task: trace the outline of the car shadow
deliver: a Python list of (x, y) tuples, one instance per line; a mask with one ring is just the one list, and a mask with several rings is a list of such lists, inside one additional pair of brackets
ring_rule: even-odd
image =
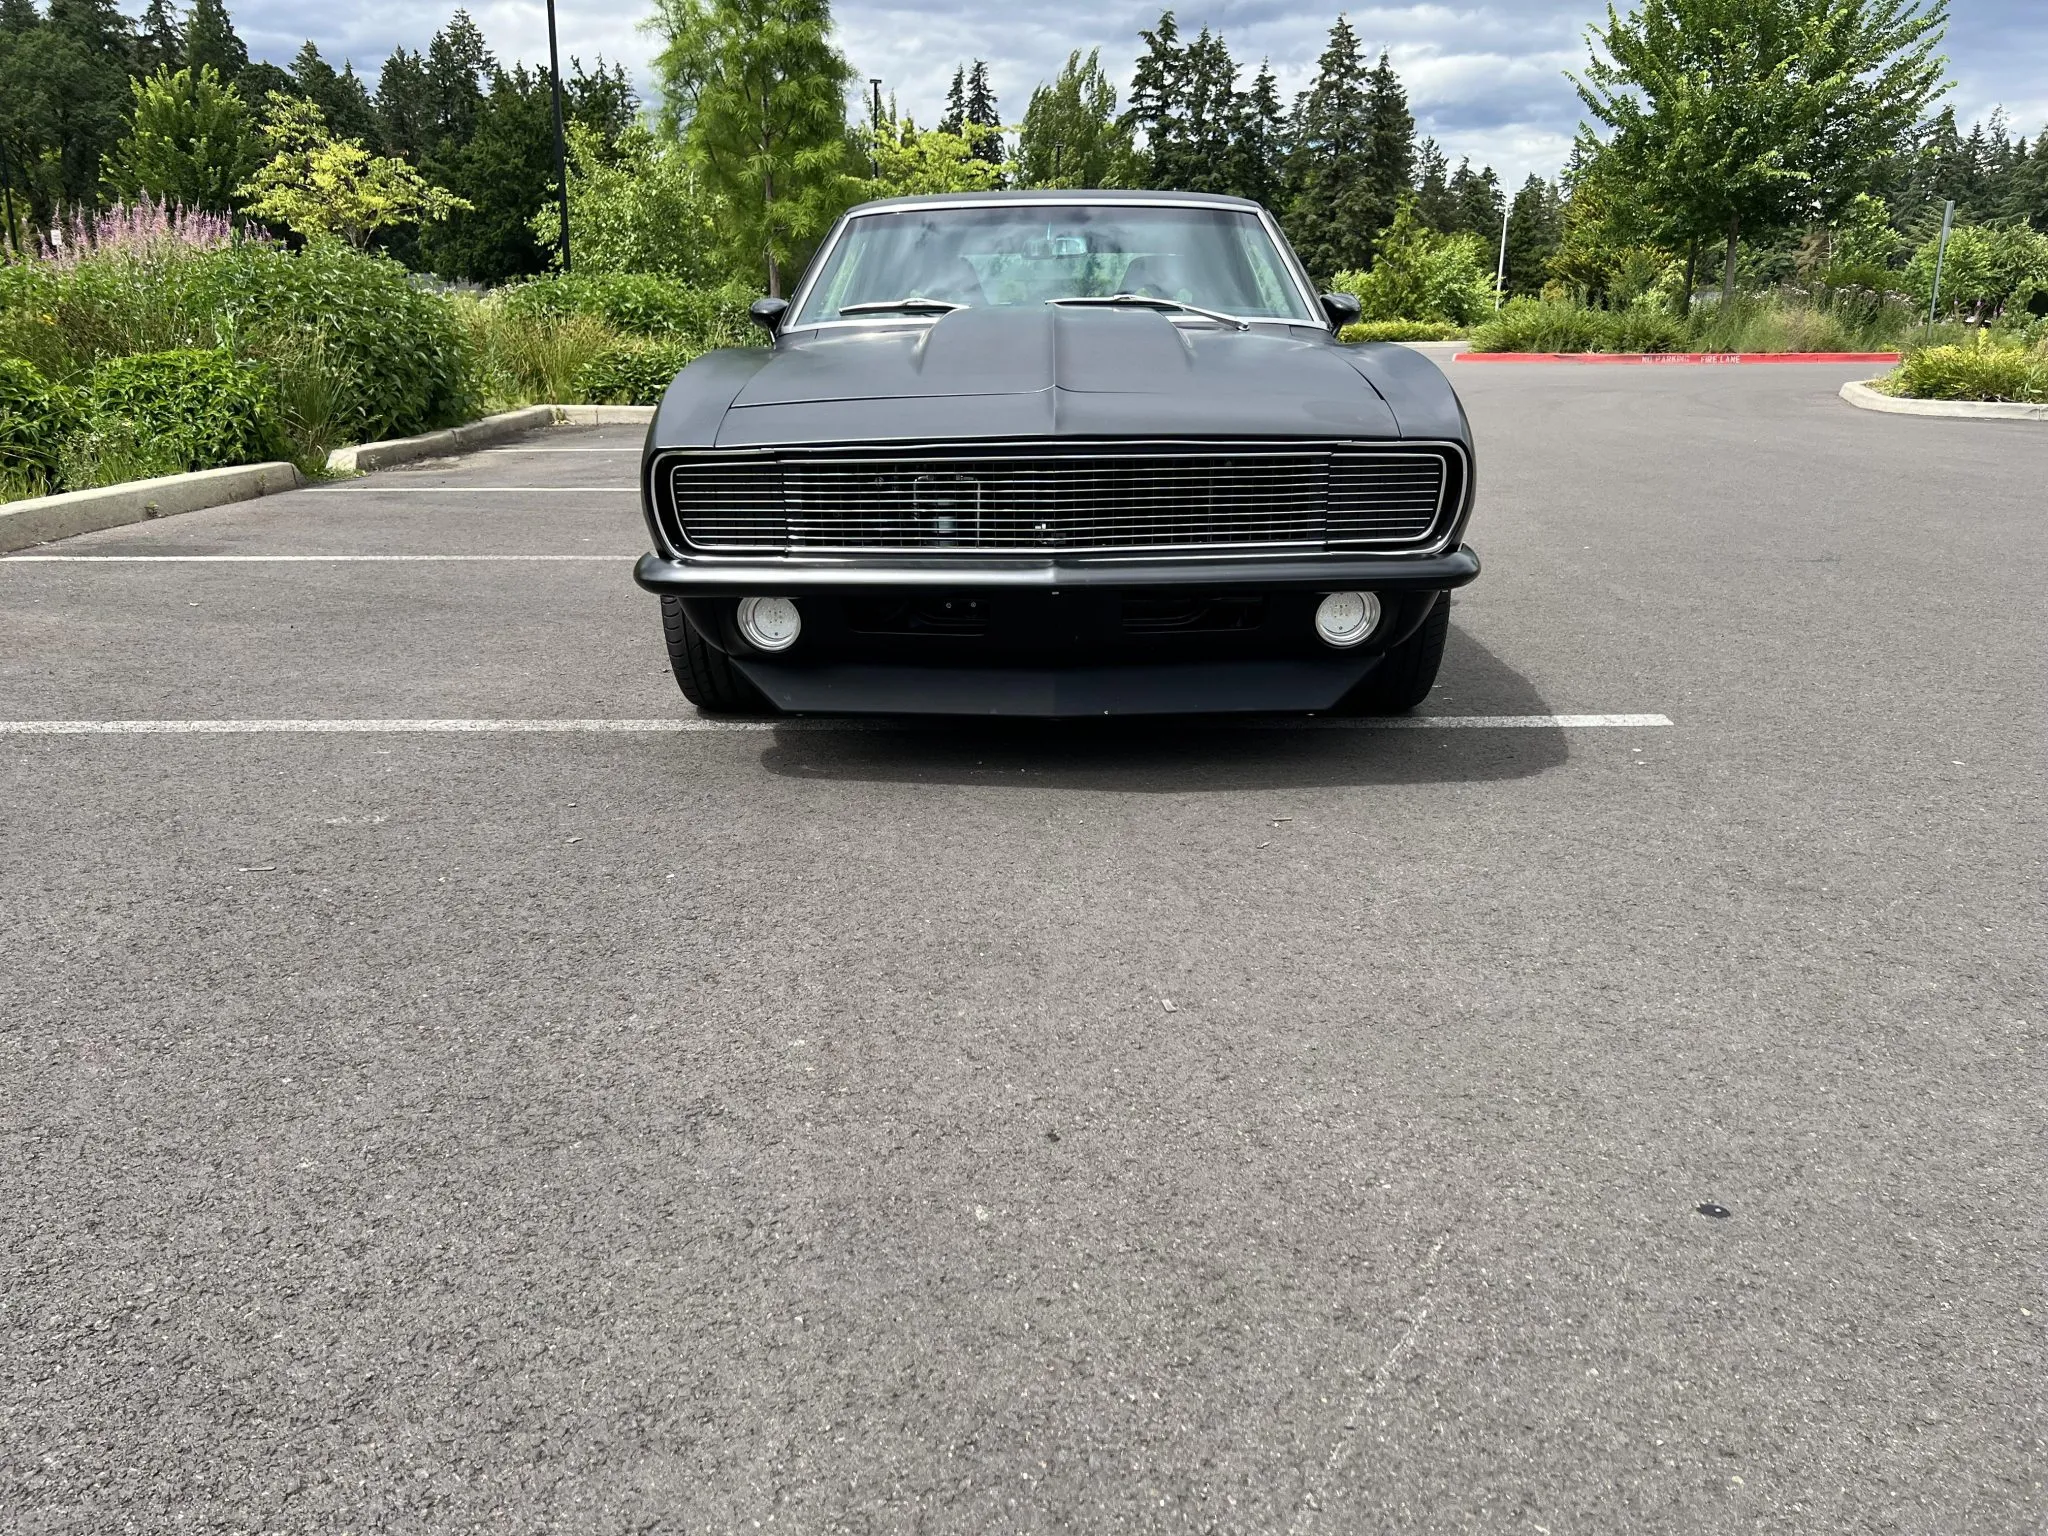
[[(1240, 717), (1164, 717), (1069, 721), (925, 719), (899, 718), (883, 730), (780, 729), (760, 760), (765, 769), (783, 777), (830, 781), (1045, 787), (1164, 793), (1501, 780), (1537, 775), (1566, 761), (1565, 732), (1553, 727), (1466, 730), (1398, 729), (1251, 721)], [(1544, 716), (1552, 711), (1529, 681), (1453, 624), (1438, 687), (1422, 713)]]

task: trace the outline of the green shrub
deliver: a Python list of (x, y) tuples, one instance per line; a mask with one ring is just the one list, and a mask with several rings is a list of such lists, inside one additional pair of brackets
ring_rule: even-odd
[(2048, 401), (2048, 349), (2005, 344), (1982, 337), (1973, 345), (1936, 345), (1909, 352), (1891, 378), (1891, 393), (1927, 399), (2036, 402)]
[(267, 336), (254, 349), (270, 380), (275, 421), (289, 444), (290, 458), (307, 475), (325, 474), (327, 457), (333, 449), (366, 440), (362, 394), (353, 371), (323, 330), (313, 330)]
[(697, 349), (682, 341), (629, 338), (609, 347), (586, 363), (575, 380), (580, 398), (591, 403), (648, 405), (657, 404), (677, 373), (698, 354)]
[(1564, 301), (1520, 298), (1508, 301), (1495, 316), (1472, 331), (1471, 348), (1478, 352), (1522, 352), (1571, 353), (1603, 350), (1609, 324), (1607, 313)]
[(1338, 339), (1345, 343), (1449, 340), (1464, 335), (1468, 327), (1448, 322), (1428, 322), (1405, 320), (1389, 320), (1357, 323), (1343, 327)]
[(531, 321), (560, 320), (572, 315), (595, 317), (622, 335), (683, 339), (701, 350), (764, 343), (765, 334), (749, 320), (748, 307), (755, 295), (748, 289), (734, 284), (716, 288), (693, 288), (663, 277), (643, 273), (575, 274), (540, 277), (504, 290), (497, 300), (509, 318)]
[(36, 368), (24, 360), (0, 356), (0, 496), (40, 495), (52, 489), (59, 480), (62, 444), (78, 427), (78, 411), (73, 392), (44, 378)]
[(129, 420), (110, 418), (95, 420), (65, 440), (59, 458), (59, 479), (66, 490), (80, 490), (186, 472), (192, 467), (180, 441), (150, 437)]
[(1600, 349), (1624, 353), (1662, 353), (1688, 350), (1687, 327), (1657, 302), (1646, 299), (1605, 315)]
[(1447, 234), (1425, 226), (1411, 201), (1401, 205), (1391, 226), (1382, 237), (1380, 252), (1370, 271), (1339, 273), (1333, 280), (1333, 290), (1357, 296), (1363, 321), (1409, 320), (1469, 324), (1491, 311), (1493, 304), (1493, 275), (1484, 242), (1471, 234)]
[(1894, 350), (1908, 336), (1916, 321), (1911, 306), (1872, 295), (1843, 298), (1817, 303), (1793, 295), (1739, 295), (1725, 304), (1713, 298), (1700, 301), (1688, 319), (1692, 351), (1766, 353)]
[(397, 262), (320, 241), (296, 253), (255, 240), (223, 247), (164, 246), (94, 255), (62, 268), (46, 262), (0, 268), (0, 339), (33, 338), (41, 353), (21, 352), (69, 368), (78, 379), (108, 359), (178, 350), (228, 348), (239, 355), (272, 358), (303, 352), (313, 334), (348, 391), (338, 411), (360, 438), (403, 436), (472, 418), (480, 406), (473, 359), (447, 302), (414, 286)]
[(124, 424), (153, 459), (187, 470), (259, 461), (277, 456), (284, 446), (272, 413), (269, 383), (258, 365), (240, 362), (224, 351), (186, 349), (113, 359), (94, 368), (85, 411), (94, 427), (115, 435)]
[(330, 242), (317, 242), (296, 253), (251, 242), (206, 254), (194, 264), (194, 306), (218, 316), (224, 342), (245, 350), (274, 351), (315, 332), (349, 390), (342, 413), (358, 425), (363, 441), (410, 435), (474, 418), (481, 410), (475, 358), (448, 302), (414, 286), (399, 263)]
[(467, 331), (483, 385), (487, 407), (493, 410), (540, 402), (575, 403), (581, 399), (577, 380), (586, 364), (623, 339), (617, 331), (597, 316), (573, 313), (554, 315), (513, 312), (503, 301), (503, 294), (481, 299), (462, 298), (451, 301)]

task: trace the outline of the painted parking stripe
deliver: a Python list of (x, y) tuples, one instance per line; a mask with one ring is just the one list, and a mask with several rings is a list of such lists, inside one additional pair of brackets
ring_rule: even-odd
[(248, 555), (118, 554), (28, 554), (0, 557), (0, 566), (18, 563), (369, 563), (408, 562), (598, 562), (613, 564), (635, 560), (638, 551), (616, 554), (260, 554)]
[(367, 478), (354, 485), (317, 488), (306, 494), (330, 496), (366, 496), (374, 494), (419, 494), (423, 495), (464, 494), (524, 495), (543, 494), (585, 495), (593, 493), (611, 493), (638, 497), (638, 485), (628, 484), (518, 486), (514, 485), (395, 485)]
[[(790, 729), (833, 730), (917, 729), (918, 721), (802, 717), (756, 720), (729, 720), (689, 717), (648, 719), (496, 718), (405, 719), (89, 720), (0, 721), (0, 736), (118, 735), (371, 734), (640, 734), (760, 732)], [(1362, 730), (1660, 728), (1674, 723), (1663, 714), (1552, 714), (1548, 715), (1222, 719), (1209, 724), (1246, 729), (1326, 728)], [(959, 721), (946, 721), (946, 728), (956, 728)]]

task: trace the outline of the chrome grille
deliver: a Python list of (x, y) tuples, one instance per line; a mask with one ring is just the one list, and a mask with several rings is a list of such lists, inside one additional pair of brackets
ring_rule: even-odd
[(680, 543), (711, 552), (872, 550), (1096, 553), (1227, 548), (1403, 549), (1424, 547), (1457, 507), (1446, 476), (1449, 452), (1396, 452), (1316, 444), (1151, 452), (1115, 448), (1056, 452), (789, 450), (748, 455), (680, 456), (666, 462), (664, 519)]
[(1446, 501), (1444, 459), (1434, 454), (1340, 452), (1332, 456), (1326, 527), (1327, 542), (1334, 547), (1391, 547), (1426, 544), (1435, 526), (1441, 505)]

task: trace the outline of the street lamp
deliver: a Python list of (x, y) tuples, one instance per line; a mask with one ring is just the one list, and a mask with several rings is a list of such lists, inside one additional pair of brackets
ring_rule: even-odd
[(547, 12), (552, 94), (555, 158), (558, 185), (559, 249), (560, 268), (565, 274), (570, 271), (571, 263), (563, 95), (558, 50), (555, 0), (547, 0)]

